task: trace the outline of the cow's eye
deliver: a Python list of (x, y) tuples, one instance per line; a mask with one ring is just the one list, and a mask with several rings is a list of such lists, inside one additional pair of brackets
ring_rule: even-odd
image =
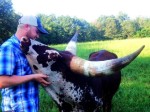
[(23, 42), (28, 42), (28, 39), (27, 38), (23, 38)]
[(38, 70), (38, 67), (35, 65), (33, 65), (33, 68), (36, 70)]

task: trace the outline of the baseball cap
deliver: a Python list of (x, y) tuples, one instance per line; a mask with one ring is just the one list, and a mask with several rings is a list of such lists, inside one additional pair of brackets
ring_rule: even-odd
[(39, 18), (35, 16), (22, 16), (19, 20), (19, 24), (30, 24), (28, 25), (36, 26), (41, 33), (44, 34), (49, 34), (44, 28), (41, 23), (40, 18)]

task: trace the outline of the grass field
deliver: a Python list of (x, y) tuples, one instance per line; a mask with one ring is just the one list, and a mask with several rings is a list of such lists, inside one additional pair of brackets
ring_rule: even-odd
[[(144, 38), (142, 39), (132, 39), (122, 40), (102, 41), (98, 41), (82, 43), (78, 43), (77, 46), (77, 55), (80, 57), (87, 59), (89, 54), (94, 51), (105, 49), (115, 53), (120, 57), (124, 56), (133, 52), (139, 48), (143, 45), (145, 45), (145, 47), (141, 54), (128, 66), (122, 70), (122, 79), (119, 90), (117, 92), (113, 98), (112, 107), (112, 112), (150, 112), (150, 38)], [(40, 112), (58, 112), (58, 110), (55, 104), (42, 88), (40, 90)], [(66, 43), (62, 45), (52, 45), (52, 47), (62, 50), (66, 47)]]

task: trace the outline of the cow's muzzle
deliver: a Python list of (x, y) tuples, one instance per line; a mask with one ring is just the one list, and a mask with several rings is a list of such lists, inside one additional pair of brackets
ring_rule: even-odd
[(22, 37), (21, 40), (20, 47), (25, 54), (27, 54), (29, 50), (29, 47), (31, 44), (30, 38), (29, 40), (27, 37)]

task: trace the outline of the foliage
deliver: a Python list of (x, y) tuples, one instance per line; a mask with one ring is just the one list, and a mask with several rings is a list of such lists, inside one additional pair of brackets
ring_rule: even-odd
[(118, 19), (120, 23), (127, 20), (130, 20), (130, 16), (129, 18), (128, 15), (122, 12), (119, 12), (118, 16), (117, 17), (117, 21)]
[(105, 25), (106, 23), (105, 32), (105, 36), (111, 38), (115, 38), (117, 34), (119, 34), (121, 30), (120, 31), (121, 27), (120, 24), (118, 20), (114, 18), (107, 18), (106, 21)]
[[(116, 17), (112, 15), (110, 16), (101, 16), (95, 21), (90, 23), (82, 19), (79, 19), (75, 17), (65, 16), (61, 16), (57, 17), (54, 15), (50, 15), (38, 14), (38, 15), (41, 19), (44, 26), (48, 31), (50, 33), (47, 35), (41, 35), (39, 39), (39, 41), (40, 41), (46, 44), (56, 44), (65, 43), (69, 41), (70, 37), (72, 37), (76, 31), (79, 31), (79, 36), (78, 41), (81, 42), (98, 40), (119, 39), (133, 38), (150, 37), (150, 18), (145, 18), (139, 17), (134, 20), (129, 19), (131, 18), (126, 14), (121, 12)], [(18, 20), (20, 17), (20, 15), (15, 13), (12, 7), (12, 5), (11, 0), (0, 0), (0, 43), (4, 42), (7, 38), (14, 34), (17, 26)]]
[(46, 36), (46, 37), (41, 35), (41, 38), (39, 40), (47, 44), (51, 44), (52, 43), (54, 44), (65, 43), (69, 41), (70, 37), (72, 37), (76, 31), (78, 31), (80, 32), (79, 36), (80, 35), (79, 41), (85, 41), (96, 40), (99, 38), (94, 38), (97, 36), (100, 38), (98, 39), (102, 38), (102, 36), (100, 32), (93, 26), (89, 24), (89, 23), (84, 20), (83, 20), (76, 18), (72, 18), (68, 16), (64, 16), (56, 17), (55, 15), (51, 15), (47, 16), (48, 15), (39, 14), (38, 16), (40, 17), (46, 29), (50, 32), (48, 36)]
[(136, 37), (150, 37), (150, 28), (144, 28), (140, 30), (136, 32), (135, 38)]
[(123, 21), (121, 25), (122, 27), (122, 35), (124, 38), (128, 38), (133, 36), (136, 32), (137, 30), (138, 32), (139, 28), (138, 24), (133, 21), (127, 20), (128, 21)]
[(1, 42), (5, 40), (15, 32), (17, 24), (18, 23), (17, 20), (19, 16), (18, 15), (14, 13), (12, 6), (11, 0), (0, 0), (0, 42)]

